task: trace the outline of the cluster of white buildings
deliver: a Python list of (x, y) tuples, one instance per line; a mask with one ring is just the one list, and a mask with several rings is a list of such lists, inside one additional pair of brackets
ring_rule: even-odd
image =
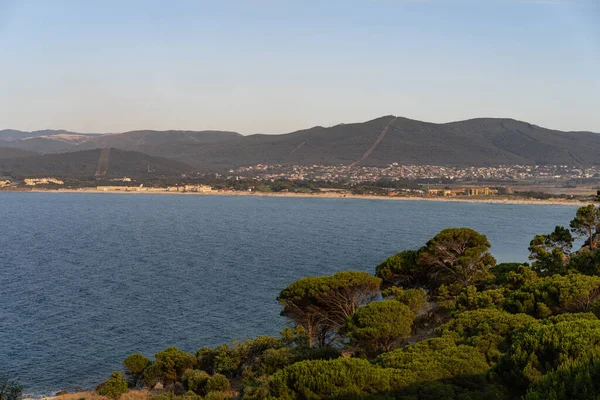
[(24, 179), (24, 183), (28, 186), (45, 185), (49, 184), (64, 185), (64, 181), (61, 180), (56, 178), (46, 177), (48, 178), (28, 178)]
[(261, 179), (274, 180), (278, 179), (338, 181), (347, 180), (351, 183), (358, 183), (388, 179), (395, 180), (406, 179), (410, 180), (423, 179), (474, 180), (480, 179), (500, 181), (505, 180), (560, 180), (600, 178), (600, 166), (586, 168), (563, 165), (521, 165), (486, 167), (456, 167), (429, 165), (403, 165), (394, 163), (384, 167), (349, 166), (343, 165), (332, 166), (322, 165), (272, 165), (262, 164), (234, 169), (228, 171), (239, 176), (249, 176)]

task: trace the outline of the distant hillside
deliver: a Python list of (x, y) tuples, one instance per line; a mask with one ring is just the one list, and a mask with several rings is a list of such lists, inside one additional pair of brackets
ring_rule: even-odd
[(160, 156), (162, 147), (166, 153), (170, 153), (169, 146), (196, 144), (211, 144), (229, 140), (242, 136), (238, 133), (223, 131), (158, 131), (146, 130), (112, 134), (82, 134), (64, 131), (49, 131), (25, 132), (6, 130), (0, 132), (0, 147), (11, 147), (43, 153), (51, 153), (68, 152), (101, 148), (115, 148), (134, 151), (149, 152)]
[(17, 149), (32, 151), (38, 153), (55, 153), (73, 151), (77, 146), (76, 142), (63, 140), (52, 137), (32, 137), (19, 140), (0, 140), (0, 146), (5, 147), (9, 147)]
[[(64, 130), (42, 130), (29, 132), (10, 129), (5, 129), (0, 131), (0, 140), (19, 140), (27, 138), (31, 138), (44, 136), (61, 135), (83, 135), (81, 134)], [(85, 134), (85, 136), (92, 137), (100, 134)]]
[(44, 153), (72, 152), (78, 150), (112, 147), (173, 159), (203, 170), (222, 170), (261, 163), (276, 164), (301, 164), (384, 166), (393, 163), (425, 165), (482, 166), (525, 164), (547, 164), (592, 165), (600, 164), (600, 134), (588, 132), (562, 132), (511, 119), (484, 118), (441, 124), (430, 123), (392, 116), (386, 116), (362, 123), (342, 124), (331, 127), (317, 127), (281, 135), (257, 135), (243, 136), (234, 132), (210, 131), (154, 131), (148, 130), (96, 136), (83, 136), (72, 133), (48, 135), (25, 139), (0, 142), (0, 147), (12, 147)]
[(594, 165), (600, 163), (600, 134), (586, 132), (564, 132), (547, 129), (511, 119), (479, 119), (443, 124), (428, 123), (399, 117), (387, 116), (363, 123), (343, 124), (328, 128), (318, 127), (282, 135), (254, 135), (235, 139), (227, 142), (201, 146), (193, 145), (171, 148), (171, 152), (160, 155), (171, 157), (198, 167), (220, 169), (261, 163), (278, 164), (342, 164), (349, 165), (354, 163), (367, 166), (383, 166), (393, 163), (424, 165), (486, 166), (524, 164), (549, 164)]
[(2, 147), (0, 147), (0, 159), (16, 158), (23, 157), (28, 157), (37, 155), (39, 154), (31, 151), (30, 151), (18, 149)]
[(143, 151), (148, 148), (154, 149), (154, 153), (161, 154), (160, 148), (173, 145), (204, 144), (210, 144), (228, 141), (243, 136), (238, 133), (223, 131), (176, 131), (178, 130), (166, 131), (141, 130), (115, 134), (102, 135), (91, 139), (79, 145), (77, 149), (86, 149), (112, 147), (127, 150)]
[(5, 175), (17, 177), (34, 176), (90, 177), (97, 175), (112, 177), (128, 176), (133, 177), (176, 176), (193, 171), (193, 168), (178, 161), (156, 157), (136, 152), (113, 149), (96, 149), (69, 153), (51, 154), (14, 158), (0, 158), (0, 175)]

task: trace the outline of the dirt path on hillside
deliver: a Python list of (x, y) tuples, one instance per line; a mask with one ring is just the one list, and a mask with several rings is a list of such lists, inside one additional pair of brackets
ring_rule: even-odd
[(371, 146), (363, 155), (360, 159), (356, 161), (349, 165), (349, 167), (353, 167), (360, 163), (368, 158), (381, 142), (387, 134), (388, 130), (392, 124), (396, 121), (397, 117), (394, 117), (385, 127), (378, 136), (375, 141)]

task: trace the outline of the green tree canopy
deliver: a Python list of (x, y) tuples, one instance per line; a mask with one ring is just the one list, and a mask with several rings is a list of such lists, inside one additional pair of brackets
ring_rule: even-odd
[(509, 293), (504, 304), (505, 310), (515, 313), (526, 313), (541, 318), (556, 314), (568, 312), (584, 312), (591, 311), (596, 303), (600, 298), (600, 277), (577, 274), (571, 274), (564, 276), (556, 275), (530, 280), (518, 289)]
[(592, 204), (579, 208), (576, 213), (576, 217), (570, 222), (571, 229), (578, 237), (582, 237), (586, 239), (586, 244), (590, 249), (595, 250), (598, 246), (600, 227), (600, 209)]
[(156, 369), (165, 384), (175, 383), (180, 381), (185, 371), (194, 367), (197, 361), (196, 356), (178, 349), (175, 347), (170, 347), (155, 354), (155, 361), (153, 365)]
[(151, 363), (151, 361), (140, 353), (136, 353), (129, 356), (125, 359), (123, 363), (125, 368), (126, 374), (130, 379), (133, 386), (136, 387), (141, 380), (143, 376), (144, 371)]
[(476, 348), (485, 355), (489, 363), (497, 362), (500, 356), (508, 350), (510, 343), (510, 335), (515, 331), (537, 321), (532, 317), (525, 314), (512, 314), (505, 311), (493, 309), (478, 309), (480, 310), (462, 312), (457, 314), (447, 323), (441, 326), (436, 330), (436, 334), (440, 336), (452, 338), (457, 344), (462, 344), (472, 346)]
[(390, 351), (399, 340), (408, 337), (411, 333), (411, 329), (414, 317), (414, 313), (405, 305), (395, 300), (382, 300), (384, 301), (374, 302), (360, 308), (356, 311), (348, 318), (344, 331), (353, 344), (364, 348), (369, 352), (379, 352)]
[(268, 398), (277, 399), (336, 399), (367, 398), (378, 393), (385, 393), (402, 388), (412, 383), (412, 379), (403, 377), (398, 371), (391, 369), (385, 369), (374, 366), (366, 360), (353, 358), (340, 358), (335, 360), (325, 361), (302, 361), (291, 365), (279, 371), (260, 384), (254, 387), (247, 387), (244, 392), (243, 398), (249, 400), (260, 400)]
[(206, 392), (224, 392), (230, 389), (230, 383), (226, 376), (217, 373), (208, 379), (208, 381), (206, 384)]
[(448, 379), (462, 375), (467, 376), (471, 375), (478, 376), (488, 371), (490, 367), (483, 353), (474, 347), (466, 345), (458, 345), (451, 337), (441, 337), (427, 340), (382, 354), (375, 360), (375, 364), (385, 368), (397, 369), (414, 375), (413, 381), (417, 382), (432, 381), (442, 379)]
[(414, 313), (418, 315), (424, 312), (429, 306), (429, 297), (426, 291), (422, 288), (416, 289), (404, 289), (398, 286), (394, 286), (382, 291), (383, 298), (395, 300), (405, 305)]
[(361, 306), (369, 303), (377, 297), (382, 280), (365, 272), (345, 271), (330, 276), (303, 278), (293, 283), (282, 291), (277, 300), (284, 306), (281, 314), (289, 318), (292, 322), (305, 328), (309, 341), (309, 347), (317, 344), (321, 346), (328, 344), (335, 336), (337, 330), (343, 326), (347, 318)]
[(578, 360), (590, 350), (600, 345), (600, 321), (585, 314), (579, 315), (569, 315), (567, 319), (562, 316), (555, 317), (532, 324), (523, 329), (516, 332), (512, 340), (512, 344), (506, 353), (502, 356), (495, 369), (500, 378), (519, 395), (524, 394), (530, 384), (539, 381), (545, 373), (549, 373), (571, 362)]
[(127, 382), (121, 373), (122, 372), (113, 372), (109, 379), (98, 386), (97, 391), (98, 395), (106, 396), (112, 399), (117, 399), (124, 393), (128, 392), (128, 386)]
[(182, 381), (186, 389), (190, 390), (199, 395), (203, 395), (206, 393), (205, 389), (208, 381), (210, 377), (210, 375), (204, 371), (193, 369), (188, 369), (183, 373), (182, 377)]
[(383, 287), (398, 286), (409, 288), (413, 288), (425, 286), (427, 282), (427, 271), (423, 269), (418, 265), (419, 251), (410, 250), (406, 250), (391, 256), (376, 267), (376, 276), (382, 279)]
[(545, 235), (536, 235), (530, 243), (529, 249), (530, 253), (529, 259), (533, 260), (532, 269), (542, 275), (562, 274), (566, 272), (566, 267), (569, 262), (574, 239), (568, 229), (557, 225), (552, 233)]
[(490, 270), (497, 262), (489, 252), (490, 244), (485, 235), (480, 234), (472, 229), (468, 228), (454, 228), (443, 230), (427, 242), (425, 249), (419, 255), (419, 264), (427, 270), (428, 277), (435, 288), (443, 284), (461, 289), (469, 285), (475, 285), (492, 277)]
[(0, 400), (20, 400), (23, 390), (23, 386), (17, 381), (10, 380), (6, 377), (0, 374)]
[(600, 276), (600, 249), (593, 250), (588, 247), (584, 247), (573, 254), (571, 258), (569, 263), (568, 268), (579, 272), (586, 275), (593, 275)]
[(566, 399), (589, 400), (596, 400), (600, 398), (600, 352), (596, 349), (592, 349), (587, 355), (578, 360), (566, 362), (556, 370), (543, 376), (541, 379), (530, 386), (523, 400), (559, 400)]

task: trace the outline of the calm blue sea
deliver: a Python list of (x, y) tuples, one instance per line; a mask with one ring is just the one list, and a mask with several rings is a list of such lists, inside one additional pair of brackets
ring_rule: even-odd
[(298, 278), (350, 269), (373, 272), (377, 264), (395, 252), (420, 246), (445, 227), (471, 227), (487, 235), (498, 262), (527, 261), (527, 245), (535, 233), (548, 233), (556, 224), (568, 224), (576, 208), (564, 206), (332, 199), (200, 196), (192, 195), (0, 193), (0, 372), (21, 380), (28, 394), (53, 394), (58, 390), (90, 389), (121, 367), (122, 360), (130, 353), (141, 352), (149, 356), (172, 344), (188, 351), (263, 334), (276, 335), (285, 326), (276, 298), (280, 290)]

